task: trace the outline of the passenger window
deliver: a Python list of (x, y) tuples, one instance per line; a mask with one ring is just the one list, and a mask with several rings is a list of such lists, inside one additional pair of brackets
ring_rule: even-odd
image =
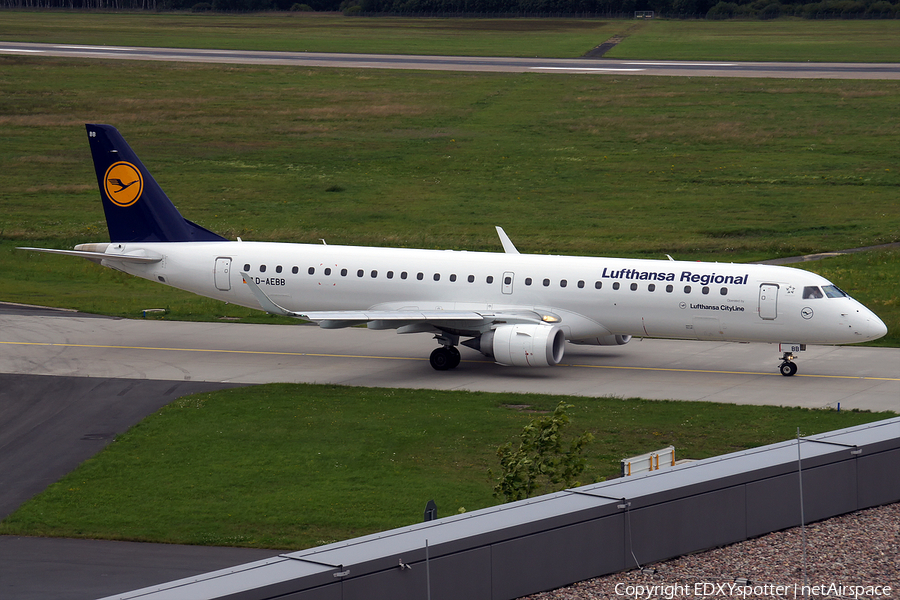
[(324, 271), (324, 275), (326, 276), (330, 276), (332, 271), (331, 268), (325, 268)]
[(341, 276), (347, 276), (348, 272), (349, 271), (345, 268), (344, 267), (341, 271)]
[(614, 282), (612, 286), (614, 290), (618, 290), (620, 287), (620, 283), (618, 282)]
[(649, 284), (648, 287), (648, 291), (653, 292), (654, 292), (656, 288), (655, 284)]
[(457, 279), (457, 275), (455, 274), (451, 274), (449, 278), (451, 282), (455, 282)]
[(636, 283), (632, 283), (630, 286), (631, 291), (636, 291), (638, 288), (638, 284)]
[(259, 269), (261, 273), (265, 273), (266, 271), (266, 265), (261, 265), (259, 268)]
[(691, 286), (685, 286), (684, 289), (684, 293), (689, 294), (691, 291)]
[(728, 292), (727, 288), (726, 287), (722, 287), (720, 290), (720, 294), (723, 296), (726, 296)]
[(276, 267), (276, 273), (281, 273), (282, 271), (282, 267), (283, 266), (279, 265), (277, 266)]
[(488, 284), (492, 284), (494, 280), (493, 276), (488, 276), (486, 277), (486, 281)]
[(708, 295), (710, 290), (711, 289), (707, 286), (704, 286), (701, 291), (703, 293), (701, 294)]
[(504, 279), (504, 284), (507, 285), (511, 284), (512, 280), (512, 278), (508, 276), (507, 275)]
[(546, 278), (544, 278), (542, 283), (544, 287), (545, 286), (546, 287), (550, 285), (550, 280)]
[(407, 279), (408, 274), (407, 273), (406, 271), (402, 271), (400, 276), (403, 280)]
[(529, 277), (524, 280), (525, 285), (527, 286), (531, 286), (532, 282), (532, 278)]
[(417, 280), (423, 280), (424, 276), (425, 275), (421, 272), (418, 272), (416, 278), (417, 276)]
[(371, 273), (371, 278), (377, 278), (378, 273), (377, 270), (372, 270)]
[(308, 269), (308, 273), (309, 275), (313, 275), (315, 272), (315, 268), (313, 267), (309, 267)]
[(805, 286), (803, 292), (803, 299), (816, 299), (824, 297), (822, 291), (816, 286)]
[(577, 284), (577, 286), (580, 290), (581, 289), (585, 287), (585, 283), (583, 280), (579, 280)]
[(674, 289), (673, 285), (670, 284), (666, 286), (666, 292), (668, 293), (672, 293)]
[(296, 266), (295, 265), (292, 269), (292, 273), (294, 274), (298, 274), (299, 270), (300, 269)]
[(435, 273), (433, 276), (434, 281), (439, 281), (441, 276), (440, 275), (439, 273)]
[(245, 264), (243, 269), (245, 272), (249, 272), (250, 268), (250, 266), (249, 264)]
[(393, 271), (389, 271), (385, 274), (388, 279), (392, 279), (394, 275), (394, 273)]
[(359, 269), (357, 272), (357, 276), (361, 278), (364, 276), (364, 271), (363, 269)]
[(560, 282), (560, 287), (565, 288), (567, 285), (567, 280), (563, 279)]
[(595, 284), (595, 289), (601, 289), (602, 287), (602, 282), (600, 281), (596, 281)]
[(473, 275), (469, 275), (467, 279), (469, 283), (473, 283), (475, 280), (475, 276)]

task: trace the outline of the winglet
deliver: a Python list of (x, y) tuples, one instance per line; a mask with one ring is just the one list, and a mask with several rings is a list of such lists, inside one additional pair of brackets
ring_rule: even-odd
[(514, 254), (520, 254), (516, 248), (513, 243), (505, 232), (501, 226), (495, 226), (497, 232), (499, 236), (505, 253)]
[(244, 282), (249, 286), (251, 291), (262, 309), (271, 314), (294, 317), (303, 317), (301, 313), (290, 311), (279, 305), (270, 299), (255, 282), (251, 276), (246, 273), (240, 272)]

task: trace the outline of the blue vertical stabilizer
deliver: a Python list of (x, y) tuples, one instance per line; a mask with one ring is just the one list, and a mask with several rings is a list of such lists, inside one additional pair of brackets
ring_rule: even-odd
[(110, 125), (86, 124), (87, 131), (111, 242), (177, 242), (200, 241), (227, 241), (226, 239), (182, 217), (118, 131)]

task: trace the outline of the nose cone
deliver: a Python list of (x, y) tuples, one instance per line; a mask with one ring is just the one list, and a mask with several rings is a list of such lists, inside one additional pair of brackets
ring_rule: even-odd
[(878, 339), (887, 334), (887, 327), (883, 321), (876, 315), (865, 307), (859, 311), (858, 326), (857, 332), (862, 339), (859, 341), (870, 341)]
[(886, 324), (879, 318), (873, 314), (873, 319), (870, 321), (873, 333), (871, 338), (872, 340), (880, 338), (886, 335), (888, 330)]

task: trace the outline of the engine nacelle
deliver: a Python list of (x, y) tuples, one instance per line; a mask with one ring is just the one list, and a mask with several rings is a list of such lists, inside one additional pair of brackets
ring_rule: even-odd
[(601, 346), (614, 345), (623, 345), (628, 343), (632, 337), (631, 335), (611, 335), (606, 336), (575, 340), (570, 340), (572, 343), (582, 345), (597, 345)]
[(566, 341), (562, 329), (556, 325), (543, 325), (522, 324), (518, 325), (502, 325), (482, 335), (479, 341), (479, 350), (499, 363), (508, 366), (544, 367), (556, 365), (562, 360)]

